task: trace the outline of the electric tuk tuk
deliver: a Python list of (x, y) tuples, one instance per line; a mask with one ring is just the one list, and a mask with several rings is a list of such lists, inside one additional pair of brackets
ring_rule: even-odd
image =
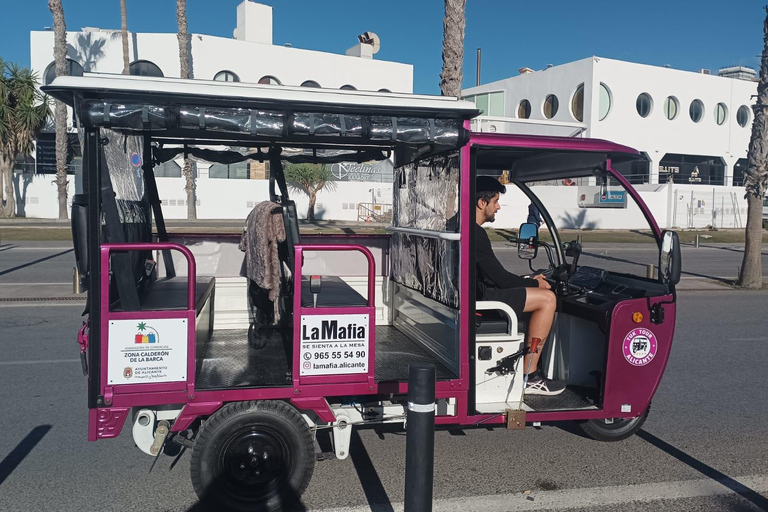
[[(636, 150), (601, 140), (470, 133), (468, 120), (479, 114), (472, 103), (452, 98), (96, 74), (58, 78), (43, 90), (74, 108), (83, 143), (83, 192), (72, 200), (72, 225), (76, 262), (88, 294), (84, 325), (78, 337), (88, 388), (88, 441), (117, 437), (128, 421), (137, 447), (156, 457), (170, 441), (192, 448), (191, 479), (202, 500), (235, 510), (274, 509), (307, 489), (317, 457), (317, 431), (330, 429), (336, 458), (348, 458), (352, 429), (383, 423), (405, 423), (408, 364), (426, 362), (436, 366), (436, 425), (521, 428), (530, 423), (578, 420), (592, 437), (608, 441), (628, 438), (642, 426), (669, 356), (675, 324), (675, 286), (680, 276), (680, 249), (675, 232), (661, 232), (641, 197), (616, 168), (639, 157)], [(559, 299), (556, 317), (542, 360), (547, 375), (566, 381), (567, 391), (555, 398), (523, 395), (521, 356), (525, 351), (525, 322), (504, 303), (475, 301), (473, 241), (475, 176), (504, 174), (516, 191), (512, 201), (536, 204), (546, 224), (549, 240), (531, 223), (511, 237), (523, 262), (540, 261)], [(154, 168), (181, 155), (216, 163), (257, 161), (269, 163), (269, 196), (269, 206), (246, 225), (246, 236), (175, 234), (167, 232)], [(283, 167), (286, 163), (364, 162), (391, 158), (394, 164), (392, 223), (385, 235), (302, 235)], [(622, 211), (644, 216), (658, 248), (658, 276), (648, 277), (578, 265), (581, 244), (560, 239), (556, 210), (564, 192), (578, 202), (600, 204), (624, 200)], [(582, 180), (585, 187), (549, 187), (561, 196), (537, 189), (564, 180)], [(247, 267), (271, 274), (272, 289), (253, 279)], [(262, 245), (244, 258), (241, 249), (245, 240)], [(554, 207), (541, 200), (556, 197)]]

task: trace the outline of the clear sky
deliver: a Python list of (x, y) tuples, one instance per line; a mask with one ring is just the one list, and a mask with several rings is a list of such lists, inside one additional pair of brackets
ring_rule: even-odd
[[(588, 57), (592, 55), (693, 71), (703, 68), (714, 70), (731, 65), (746, 65), (759, 69), (765, 0), (648, 0), (632, 2), (623, 0), (467, 0), (467, 25), (465, 41), (464, 87), (475, 85), (477, 47), (482, 49), (482, 83), (515, 75), (520, 67), (542, 68)], [(273, 7), (274, 44), (291, 43), (294, 47), (339, 53), (356, 44), (356, 35), (366, 31), (377, 32), (383, 44), (375, 58), (414, 64), (414, 93), (438, 94), (441, 59), (443, 0), (262, 0)], [(0, 0), (0, 58), (29, 66), (29, 32), (53, 25), (46, 0)], [(236, 6), (241, 0), (187, 0), (189, 32), (231, 37), (236, 24)], [(120, 29), (119, 0), (62, 0), (68, 29), (74, 31), (86, 26)], [(129, 30), (139, 32), (176, 32), (175, 0), (127, 0)]]

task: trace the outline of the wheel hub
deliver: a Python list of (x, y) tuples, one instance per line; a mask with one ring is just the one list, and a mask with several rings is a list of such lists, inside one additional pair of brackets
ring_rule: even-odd
[(225, 475), (229, 483), (241, 488), (256, 487), (261, 487), (284, 477), (290, 459), (290, 455), (285, 445), (279, 437), (267, 431), (248, 430), (232, 436), (221, 456), (220, 462)]

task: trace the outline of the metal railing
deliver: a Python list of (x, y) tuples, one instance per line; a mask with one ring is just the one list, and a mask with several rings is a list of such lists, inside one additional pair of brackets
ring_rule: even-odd
[(358, 221), (369, 222), (391, 222), (392, 218), (392, 205), (384, 203), (358, 203), (357, 212)]

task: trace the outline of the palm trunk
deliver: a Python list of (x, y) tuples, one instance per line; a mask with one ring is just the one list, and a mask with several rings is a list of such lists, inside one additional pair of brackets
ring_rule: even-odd
[(56, 151), (56, 178), (58, 197), (58, 218), (65, 221), (68, 217), (67, 204), (68, 189), (67, 162), (67, 109), (66, 104), (57, 100), (55, 103), (55, 127), (56, 137), (55, 141)]
[(187, 158), (184, 162), (182, 173), (185, 179), (185, 190), (187, 197), (187, 218), (191, 220), (197, 219), (196, 210), (196, 191), (195, 172), (195, 168), (192, 161)]
[(766, 112), (768, 105), (768, 7), (767, 5), (764, 26), (764, 44), (758, 88), (757, 101), (753, 108), (754, 116), (748, 154), (748, 162), (745, 178), (746, 197), (748, 204), (748, 211), (745, 238), (745, 252), (737, 284), (741, 287), (752, 289), (762, 289), (762, 203), (768, 184), (768, 116)]
[(317, 196), (317, 192), (313, 190), (310, 190), (309, 195), (309, 203), (307, 215), (307, 220), (315, 220), (314, 210)]
[(189, 66), (189, 49), (190, 43), (186, 15), (186, 0), (177, 0), (177, 19), (178, 29), (177, 38), (179, 47), (180, 69), (180, 78), (187, 79), (191, 77)]
[(5, 154), (0, 154), (0, 186), (3, 186), (5, 203), (0, 210), (0, 216), (5, 217), (13, 217), (15, 214), (15, 197), (12, 180), (13, 156)]
[[(67, 107), (63, 102), (56, 101), (55, 113), (56, 179), (59, 205), (58, 212), (58, 219), (68, 219), (67, 204)], [(67, 49), (66, 38), (66, 27), (63, 9), (61, 0), (49, 0), (48, 5), (53, 17), (54, 27), (54, 52), (56, 72), (56, 77), (67, 75), (66, 54)]]
[(129, 48), (127, 24), (127, 19), (126, 0), (120, 0), (121, 16), (122, 51), (123, 55), (123, 74), (127, 75), (130, 74), (130, 67)]
[(466, 0), (445, 0), (444, 30), (443, 41), (443, 68), (440, 85), (442, 94), (446, 96), (460, 97), (463, 77), (463, 70), (464, 38), (466, 21), (465, 12)]

